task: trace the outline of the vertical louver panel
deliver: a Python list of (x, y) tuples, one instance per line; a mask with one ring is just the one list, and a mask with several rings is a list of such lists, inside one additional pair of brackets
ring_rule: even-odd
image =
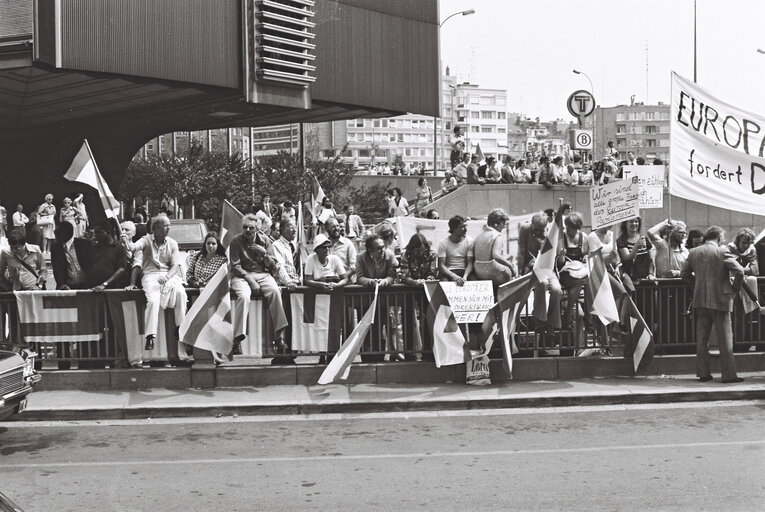
[(256, 0), (255, 21), (257, 76), (259, 80), (287, 83), (305, 87), (316, 80), (313, 73), (316, 68), (313, 64), (315, 57), (312, 53), (314, 49), (314, 0)]

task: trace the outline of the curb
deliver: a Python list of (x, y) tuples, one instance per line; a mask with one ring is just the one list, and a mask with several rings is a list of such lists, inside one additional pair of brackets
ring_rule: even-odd
[(33, 409), (13, 418), (17, 421), (66, 421), (196, 417), (293, 415), (328, 414), (347, 414), (428, 411), (558, 407), (612, 405), (651, 404), (691, 402), (754, 400), (765, 399), (765, 389), (749, 389), (751, 390), (684, 391), (649, 393), (624, 393), (600, 395), (559, 396), (425, 401), (403, 400), (387, 402), (341, 402), (317, 404), (312, 403), (252, 404), (217, 406), (184, 406), (57, 409)]

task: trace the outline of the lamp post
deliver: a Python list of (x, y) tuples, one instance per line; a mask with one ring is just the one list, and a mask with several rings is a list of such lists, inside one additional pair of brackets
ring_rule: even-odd
[[(576, 69), (573, 69), (572, 72), (578, 75), (583, 75), (588, 80), (590, 87), (590, 92), (594, 99), (594, 88), (592, 82), (590, 78), (586, 73)], [(596, 147), (595, 141), (596, 143), (595, 130), (595, 117), (593, 117), (592, 124), (593, 138), (592, 143), (593, 141), (593, 158), (596, 153), (595, 151)], [(595, 115), (595, 112), (592, 113)]]
[[(435, 177), (437, 174), (438, 162), (440, 150), (438, 139), (438, 120), (442, 111), (441, 112), (441, 107), (443, 92), (441, 85), (441, 79), (440, 58), (439, 56), (438, 73), (439, 83), (438, 100), (439, 116), (434, 116), (433, 120), (434, 122), (433, 135), (434, 153), (433, 157), (434, 169), (433, 169)], [(446, 17), (439, 25), (439, 49), (440, 47), (440, 29), (446, 21), (455, 16), (460, 15), (464, 16), (471, 15), (475, 13), (474, 9), (465, 10), (456, 12)]]

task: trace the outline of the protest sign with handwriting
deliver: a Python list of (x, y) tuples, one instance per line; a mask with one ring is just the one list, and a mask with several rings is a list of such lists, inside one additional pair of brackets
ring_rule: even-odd
[(638, 181), (635, 176), (632, 180), (616, 180), (604, 185), (592, 187), (590, 191), (590, 204), (593, 230), (613, 225), (639, 216), (639, 188)]
[(464, 286), (459, 286), (454, 282), (448, 281), (440, 283), (443, 290), (448, 299), (456, 320), (459, 323), (482, 323), (488, 311), (495, 303), (492, 281), (488, 280), (486, 281), (465, 281)]
[(640, 209), (659, 208), (663, 208), (663, 195), (665, 183), (665, 167), (662, 165), (625, 165), (623, 168), (623, 179), (628, 180), (634, 177), (638, 178), (639, 191), (640, 195), (639, 202)]

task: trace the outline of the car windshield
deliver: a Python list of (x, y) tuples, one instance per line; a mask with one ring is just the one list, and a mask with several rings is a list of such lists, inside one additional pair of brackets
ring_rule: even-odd
[(203, 238), (200, 224), (172, 224), (171, 227), (169, 236), (179, 243), (198, 243), (201, 245)]

